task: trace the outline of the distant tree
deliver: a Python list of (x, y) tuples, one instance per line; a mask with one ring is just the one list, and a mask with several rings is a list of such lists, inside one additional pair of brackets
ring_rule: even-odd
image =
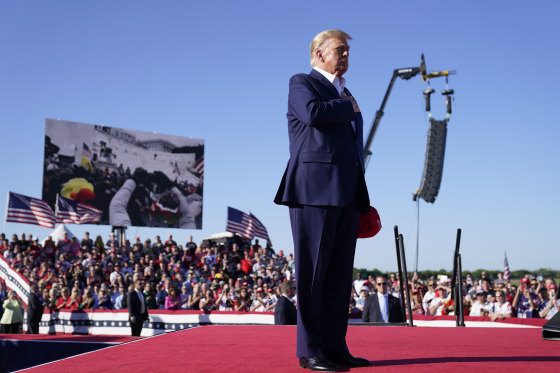
[[(523, 269), (511, 271), (511, 280), (518, 280), (525, 276), (528, 273), (536, 277), (541, 275), (543, 278), (552, 277), (550, 278), (560, 279), (560, 271), (557, 270), (541, 268), (541, 269), (531, 271)], [(482, 272), (486, 272), (487, 276), (492, 280), (498, 279), (497, 278), (498, 273), (503, 272), (503, 270), (496, 270), (479, 269), (472, 271), (463, 271), (462, 274), (463, 279), (465, 279), (467, 274), (471, 274), (477, 280), (481, 278)], [(422, 279), (437, 278), (438, 275), (445, 275), (449, 277), (452, 276), (452, 272), (444, 269), (438, 270), (428, 270), (418, 271), (419, 277)], [(374, 277), (380, 274), (384, 274), (397, 273), (397, 270), (385, 272), (375, 268), (371, 270), (363, 268), (354, 268), (354, 279), (357, 272), (362, 273), (362, 278), (367, 278), (370, 274)], [(409, 272), (408, 277), (412, 278), (414, 272)]]

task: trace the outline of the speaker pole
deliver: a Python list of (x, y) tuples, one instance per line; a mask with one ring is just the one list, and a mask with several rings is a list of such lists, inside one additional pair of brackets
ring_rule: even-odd
[[(401, 253), (402, 267), (404, 274), (404, 286), (406, 293), (406, 297), (407, 298), (403, 298), (403, 305), (406, 299), (406, 307), (408, 311), (409, 319), (409, 326), (413, 326), (413, 320), (411, 304), (410, 297), (410, 291), (408, 281), (408, 275), (407, 270), (405, 253), (404, 244), (404, 239), (401, 233), (399, 236), (399, 245)], [(402, 289), (402, 282), (401, 287)]]
[(401, 263), (401, 258), (399, 241), (399, 237), (398, 226), (396, 225), (395, 224), (394, 229), (395, 243), (396, 249), (398, 268), (398, 274), (400, 283), (399, 286), (399, 291), (401, 298), (402, 307), (401, 308), (402, 315), (402, 319), (406, 321), (406, 317), (404, 296), (404, 292), (402, 284), (403, 280), (403, 275)]
[(463, 296), (462, 289), (463, 289), (462, 282), (462, 271), (461, 254), (459, 254), (457, 259), (458, 263), (457, 262), (458, 268), (458, 282), (457, 286), (458, 300), (458, 307), (460, 311), (459, 314), (458, 324), (457, 326), (461, 327), (465, 327), (464, 316)]

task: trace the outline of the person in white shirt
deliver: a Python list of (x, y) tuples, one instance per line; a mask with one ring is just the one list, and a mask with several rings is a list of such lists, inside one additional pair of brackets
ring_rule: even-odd
[(253, 302), (250, 309), (251, 312), (265, 312), (268, 310), (266, 309), (268, 298), (266, 293), (264, 293), (263, 288), (259, 287), (256, 291), (256, 298)]
[(435, 291), (436, 285), (436, 281), (432, 279), (430, 279), (427, 285), (428, 289), (423, 298), (422, 303), (426, 315), (430, 314), (429, 306), (432, 301), (436, 296)]
[(369, 293), (369, 288), (364, 286), (360, 290), (359, 295), (360, 296), (355, 298), (356, 304), (356, 308), (363, 312), (365, 303), (370, 294)]
[(364, 285), (365, 280), (362, 279), (362, 276), (360, 272), (359, 271), (356, 275), (356, 279), (354, 280), (352, 286), (353, 284), (354, 296), (356, 297), (360, 297), (360, 293), (362, 288)]
[(490, 313), (491, 320), (494, 321), (498, 319), (503, 319), (511, 317), (512, 310), (511, 305), (506, 299), (504, 291), (497, 291), (495, 295), (497, 300), (493, 305), (492, 310)]
[(473, 316), (477, 317), (482, 316), (488, 316), (493, 309), (492, 305), (487, 300), (486, 293), (480, 289), (476, 294), (476, 301), (472, 304), (469, 316)]
[(115, 284), (120, 273), (120, 268), (121, 268), (119, 264), (118, 264), (114, 266), (114, 271), (110, 272), (109, 279), (111, 284)]
[(450, 298), (446, 287), (440, 284), (437, 288), (436, 297), (432, 299), (430, 303), (429, 310), (429, 315), (441, 316), (446, 303)]
[(216, 306), (219, 312), (220, 311), (233, 311), (234, 303), (231, 297), (230, 289), (229, 285), (225, 285), (222, 290), (219, 294), (216, 301)]

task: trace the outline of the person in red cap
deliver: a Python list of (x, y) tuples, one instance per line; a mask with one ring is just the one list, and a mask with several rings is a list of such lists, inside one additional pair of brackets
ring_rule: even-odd
[(537, 302), (538, 296), (534, 292), (534, 291), (529, 285), (529, 280), (526, 276), (520, 280), (520, 285), (517, 289), (515, 296), (512, 303), (512, 307), (517, 310), (517, 318), (533, 318), (538, 313), (537, 309), (538, 301)]
[(267, 309), (267, 304), (268, 302), (267, 295), (264, 291), (262, 287), (258, 287), (256, 290), (256, 297), (251, 306), (250, 311), (251, 312), (265, 312)]
[(560, 303), (557, 297), (557, 285), (553, 282), (548, 285), (547, 294), (547, 298), (541, 305), (539, 312), (539, 317), (546, 319), (550, 319), (557, 313), (560, 308)]

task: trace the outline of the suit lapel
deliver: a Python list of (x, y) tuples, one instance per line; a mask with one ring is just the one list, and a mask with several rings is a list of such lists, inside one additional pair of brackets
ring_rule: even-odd
[[(361, 113), (356, 114), (355, 126), (356, 124), (355, 139), (356, 146), (358, 153), (358, 157), (361, 164), (362, 172), (366, 171), (365, 170), (363, 151), (363, 121)], [(320, 82), (329, 92), (334, 98), (340, 98), (338, 91), (330, 81), (320, 73), (314, 69), (310, 73), (310, 75)], [(351, 93), (346, 87), (344, 90), (347, 95), (351, 95)]]
[[(365, 172), (364, 160), (363, 149), (363, 118), (360, 111), (359, 113), (356, 113), (355, 126), (356, 132), (355, 130), (356, 147), (358, 151), (359, 158), (362, 168), (362, 172)], [(351, 92), (346, 88), (343, 89), (347, 96), (352, 96)]]
[(313, 69), (310, 74), (312, 76), (318, 80), (328, 89), (332, 96), (336, 98), (340, 98), (340, 96), (337, 90), (331, 82), (320, 73), (317, 71)]

